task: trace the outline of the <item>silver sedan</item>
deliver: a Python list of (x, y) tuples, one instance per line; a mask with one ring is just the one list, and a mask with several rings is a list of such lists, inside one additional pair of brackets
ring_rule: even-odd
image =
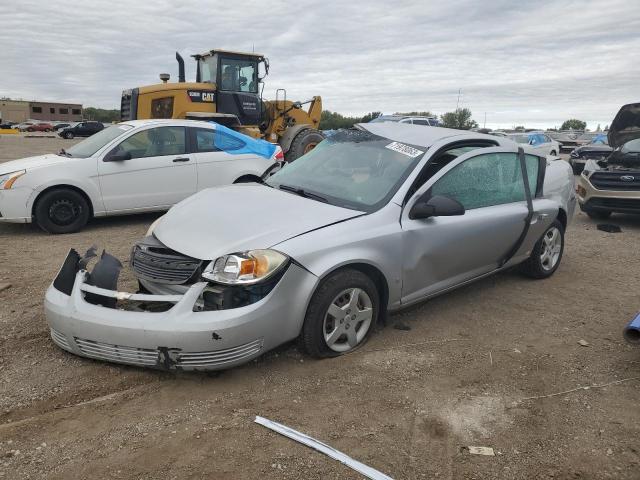
[(118, 260), (105, 254), (90, 272), (90, 254), (82, 258), (72, 251), (46, 295), (45, 308), (53, 340), (64, 349), (82, 356), (123, 363), (171, 369), (219, 369), (241, 364), (285, 342), (299, 338), (306, 351), (317, 358), (346, 354), (361, 346), (389, 313), (514, 266), (532, 278), (544, 279), (555, 273), (562, 259), (565, 228), (575, 209), (572, 171), (565, 161), (554, 161), (503, 138), (456, 130), (384, 123), (369, 123), (332, 135), (313, 150), (261, 183), (233, 185), (204, 190), (180, 203), (157, 221), (133, 248), (130, 263), (141, 287), (137, 294), (117, 291)]

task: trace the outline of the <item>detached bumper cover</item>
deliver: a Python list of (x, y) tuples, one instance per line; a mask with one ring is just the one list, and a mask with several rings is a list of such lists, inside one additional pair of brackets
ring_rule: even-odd
[[(255, 303), (244, 307), (214, 311), (194, 311), (195, 305), (208, 283), (204, 282), (193, 284), (184, 295), (153, 295), (133, 294), (100, 288), (87, 283), (89, 274), (85, 269), (76, 272), (70, 294), (64, 293), (52, 284), (45, 294), (45, 314), (50, 327), (52, 340), (61, 348), (75, 354), (90, 358), (132, 365), (165, 369), (196, 370), (213, 370), (229, 368), (249, 361), (262, 353), (298, 336), (304, 317), (308, 299), (316, 284), (318, 278), (293, 263), (275, 287), (266, 297)], [(103, 298), (119, 301), (173, 304), (168, 310), (161, 312), (127, 310), (102, 306), (87, 301), (87, 294), (91, 298)]]

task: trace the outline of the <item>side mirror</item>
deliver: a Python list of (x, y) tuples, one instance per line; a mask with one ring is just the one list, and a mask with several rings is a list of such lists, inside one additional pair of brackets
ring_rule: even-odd
[(105, 162), (114, 162), (130, 160), (132, 157), (130, 152), (114, 149), (105, 156), (103, 160)]
[(414, 204), (409, 213), (409, 219), (422, 219), (439, 216), (453, 216), (464, 215), (465, 211), (464, 206), (456, 200), (445, 196), (437, 195), (429, 197), (429, 192), (427, 192)]

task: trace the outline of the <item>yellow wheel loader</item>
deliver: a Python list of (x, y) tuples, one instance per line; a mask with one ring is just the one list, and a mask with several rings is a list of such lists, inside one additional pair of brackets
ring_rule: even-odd
[(315, 147), (325, 137), (318, 129), (322, 110), (321, 97), (317, 96), (305, 102), (294, 102), (286, 99), (286, 89), (277, 89), (275, 101), (265, 101), (261, 98), (264, 87), (263, 79), (269, 73), (269, 61), (264, 55), (220, 50), (212, 50), (206, 53), (191, 56), (196, 60), (196, 82), (186, 82), (184, 59), (176, 52), (179, 69), (178, 83), (169, 83), (169, 74), (160, 74), (161, 83), (123, 91), (121, 101), (121, 121), (160, 118), (182, 118), (214, 121), (256, 138), (261, 138), (280, 145), (289, 163)]

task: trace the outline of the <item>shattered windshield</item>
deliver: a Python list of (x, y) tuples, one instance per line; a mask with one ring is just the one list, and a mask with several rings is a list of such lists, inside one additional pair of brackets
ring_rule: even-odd
[(121, 135), (125, 132), (133, 127), (126, 124), (118, 124), (106, 128), (92, 135), (84, 140), (69, 148), (65, 152), (67, 156), (82, 158), (90, 157), (107, 144)]
[(425, 148), (394, 141), (363, 130), (352, 129), (340, 131), (326, 139), (313, 149), (269, 178), (266, 183), (271, 186), (328, 202), (335, 205), (362, 211), (374, 211), (386, 204), (417, 164), (424, 154)]

